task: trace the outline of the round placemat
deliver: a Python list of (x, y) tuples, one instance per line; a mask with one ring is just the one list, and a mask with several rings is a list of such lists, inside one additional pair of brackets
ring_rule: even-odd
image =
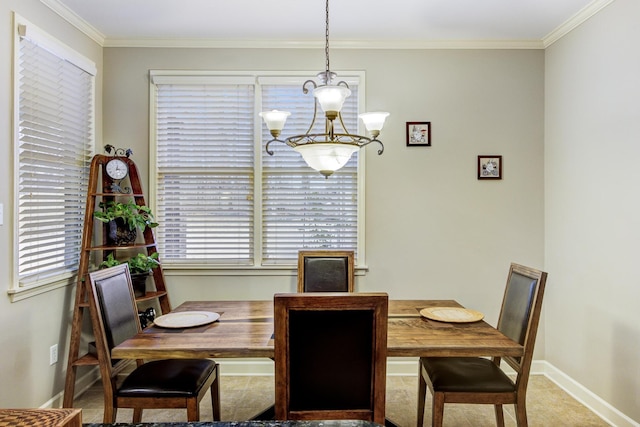
[(199, 326), (214, 322), (220, 318), (219, 314), (214, 312), (200, 311), (185, 311), (183, 312), (172, 312), (155, 318), (154, 323), (157, 326), (167, 328), (182, 328)]
[(444, 322), (463, 323), (468, 323), (482, 320), (484, 317), (483, 313), (477, 311), (459, 307), (429, 307), (421, 310), (420, 313), (423, 317), (433, 320)]

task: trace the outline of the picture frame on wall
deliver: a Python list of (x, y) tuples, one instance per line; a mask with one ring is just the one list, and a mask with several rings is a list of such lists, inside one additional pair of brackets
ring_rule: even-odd
[(406, 122), (406, 145), (411, 147), (416, 146), (431, 146), (431, 122)]
[(479, 155), (478, 158), (477, 168), (478, 180), (493, 179), (502, 179), (503, 162), (501, 155)]

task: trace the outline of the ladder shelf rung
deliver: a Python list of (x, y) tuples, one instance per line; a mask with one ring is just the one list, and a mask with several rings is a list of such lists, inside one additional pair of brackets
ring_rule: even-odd
[(83, 356), (75, 360), (73, 363), (74, 366), (90, 366), (97, 365), (99, 364), (97, 356), (93, 354), (88, 353)]
[(136, 301), (139, 302), (147, 301), (155, 298), (159, 298), (167, 295), (167, 291), (147, 291), (144, 296), (142, 296), (136, 297)]

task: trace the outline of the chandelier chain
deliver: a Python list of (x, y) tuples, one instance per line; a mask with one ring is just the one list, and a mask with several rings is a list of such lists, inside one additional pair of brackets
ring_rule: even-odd
[(328, 77), (330, 71), (329, 56), (329, 0), (326, 0), (326, 17), (325, 22), (326, 26), (325, 35), (325, 46), (326, 66), (326, 72)]

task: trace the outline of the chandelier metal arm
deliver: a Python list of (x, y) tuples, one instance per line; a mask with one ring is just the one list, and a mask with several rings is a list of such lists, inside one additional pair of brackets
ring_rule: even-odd
[(269, 149), (269, 145), (273, 142), (278, 142), (283, 143), (291, 147), (291, 148), (295, 148), (298, 144), (295, 142), (289, 140), (293, 139), (291, 137), (284, 140), (282, 140), (278, 138), (274, 138), (268, 141), (265, 145), (265, 150), (270, 156), (274, 155), (273, 151)]
[(314, 90), (316, 87), (317, 89), (317, 85), (315, 81), (311, 79), (309, 79), (304, 82), (302, 86), (304, 95), (305, 94), (308, 94), (309, 90), (306, 86), (309, 84), (313, 85)]
[(346, 134), (339, 134), (342, 135), (346, 135), (353, 138), (365, 139), (369, 141), (368, 142), (359, 146), (361, 147), (366, 145), (372, 142), (376, 142), (380, 145), (380, 149), (378, 151), (378, 155), (381, 155), (384, 151), (384, 147), (383, 143), (379, 140), (377, 138), (377, 134), (376, 136), (375, 134), (373, 138), (368, 138), (363, 136), (350, 134), (350, 133), (345, 124), (344, 123), (341, 113), (339, 113), (338, 116), (341, 125), (343, 130), (345, 130)]
[(304, 145), (335, 143), (351, 145), (361, 147), (363, 147), (373, 142), (379, 143), (380, 147), (377, 154), (380, 155), (384, 152), (384, 146), (382, 142), (376, 138), (371, 138), (364, 136), (347, 133), (321, 133), (309, 134), (296, 135), (289, 137), (283, 140), (278, 138), (274, 138), (267, 142), (265, 148), (266, 152), (271, 156), (275, 153), (269, 149), (269, 145), (273, 142), (278, 142), (283, 143), (293, 148)]
[(383, 154), (384, 150), (384, 146), (382, 142), (380, 140), (376, 139), (375, 138), (372, 142), (374, 141), (378, 143), (380, 146), (377, 153), (379, 155)]
[[(318, 104), (314, 100), (314, 106), (313, 117), (309, 126), (306, 132), (305, 133), (307, 134), (312, 131), (313, 128), (316, 121), (317, 115)], [(317, 86), (316, 82), (310, 79), (310, 80), (305, 81), (303, 85), (303, 94), (307, 94), (309, 90), (306, 86), (309, 84), (313, 85), (314, 89), (318, 87)]]
[(269, 149), (269, 145), (273, 142), (280, 142), (284, 143), (285, 142), (276, 138), (273, 138), (266, 143), (265, 148), (266, 152), (270, 155), (272, 156), (274, 153), (273, 151)]
[(347, 134), (351, 134), (350, 133), (343, 121), (342, 114), (340, 113), (338, 113), (338, 118), (340, 122), (340, 124), (344, 130)]

